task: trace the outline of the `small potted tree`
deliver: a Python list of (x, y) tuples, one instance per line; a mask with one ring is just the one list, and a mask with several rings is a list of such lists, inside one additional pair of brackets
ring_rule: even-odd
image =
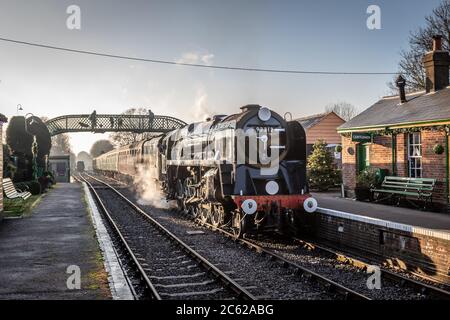
[(357, 178), (355, 192), (356, 200), (361, 201), (371, 200), (371, 193), (370, 189), (374, 186), (375, 186), (377, 180), (376, 177), (376, 170), (372, 168), (366, 168), (357, 175)]

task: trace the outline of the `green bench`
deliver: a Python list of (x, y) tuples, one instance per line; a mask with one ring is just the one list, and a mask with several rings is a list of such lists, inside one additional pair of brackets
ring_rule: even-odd
[[(433, 203), (432, 202), (433, 191), (436, 183), (436, 179), (426, 178), (396, 177), (394, 176), (386, 176), (379, 188), (373, 187), (371, 189), (374, 201), (381, 201), (388, 198), (397, 199), (397, 205), (399, 205), (402, 199), (408, 201), (415, 206), (417, 206), (411, 199), (425, 202), (423, 209), (427, 209), (428, 205)], [(381, 198), (383, 194), (386, 197)]]

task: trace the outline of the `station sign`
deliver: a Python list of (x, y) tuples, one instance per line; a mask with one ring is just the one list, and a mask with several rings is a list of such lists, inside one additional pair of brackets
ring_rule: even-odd
[(372, 133), (364, 132), (356, 132), (352, 133), (352, 142), (366, 143), (370, 143), (373, 142), (373, 135)]

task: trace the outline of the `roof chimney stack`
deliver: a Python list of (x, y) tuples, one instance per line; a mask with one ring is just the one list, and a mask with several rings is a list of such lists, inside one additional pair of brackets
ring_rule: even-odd
[(425, 54), (423, 61), (426, 71), (426, 93), (437, 91), (447, 87), (449, 84), (449, 75), (450, 57), (448, 52), (442, 50), (442, 35), (437, 35), (433, 37), (433, 50)]
[(442, 36), (440, 35), (435, 35), (437, 36), (433, 36), (433, 51), (441, 51), (442, 49)]
[(406, 80), (401, 76), (403, 75), (399, 75), (397, 79), (396, 80), (396, 84), (399, 89), (399, 92), (400, 102), (403, 103), (407, 102), (406, 97), (405, 87), (406, 85)]

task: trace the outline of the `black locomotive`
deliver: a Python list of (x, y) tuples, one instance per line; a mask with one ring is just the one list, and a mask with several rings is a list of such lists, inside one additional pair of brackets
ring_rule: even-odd
[(242, 112), (228, 116), (218, 115), (204, 122), (194, 123), (168, 133), (108, 152), (94, 159), (94, 169), (104, 174), (134, 177), (143, 171), (151, 173), (150, 177), (158, 181), (168, 200), (177, 200), (178, 207), (204, 223), (208, 222), (216, 227), (225, 226), (231, 227), (237, 236), (254, 231), (265, 230), (292, 231), (297, 227), (299, 211), (314, 212), (318, 206), (316, 200), (309, 195), (306, 174), (306, 137), (303, 127), (296, 121), (287, 121), (276, 113), (258, 105), (248, 105), (241, 108)]

